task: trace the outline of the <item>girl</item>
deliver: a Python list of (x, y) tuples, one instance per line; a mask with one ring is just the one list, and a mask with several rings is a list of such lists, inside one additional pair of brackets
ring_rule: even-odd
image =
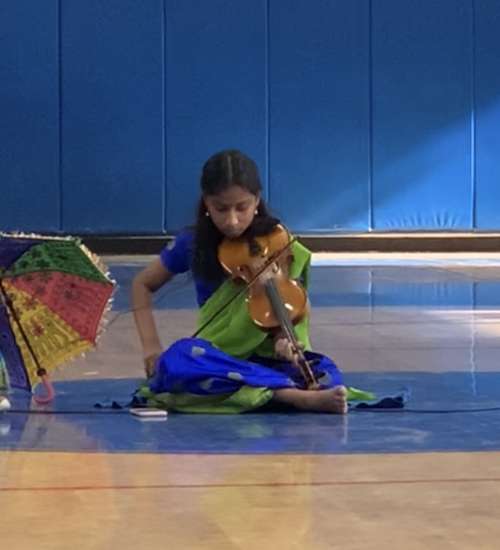
[[(176, 275), (190, 271), (193, 275), (199, 309), (199, 328), (237, 291), (237, 285), (226, 276), (217, 256), (218, 247), (224, 238), (255, 237), (267, 235), (280, 222), (270, 215), (261, 196), (262, 187), (256, 163), (239, 151), (230, 150), (217, 153), (204, 164), (201, 177), (201, 195), (195, 227), (180, 233), (171, 248), (164, 249), (156, 259), (136, 276), (132, 285), (132, 302), (136, 325), (142, 346), (148, 380), (141, 390), (149, 406), (159, 406), (182, 412), (245, 412), (253, 410), (275, 409), (343, 414), (347, 412), (346, 390), (337, 367), (327, 358), (310, 352), (307, 319), (295, 328), (308, 358), (314, 358), (319, 365), (321, 390), (307, 391), (301, 387), (300, 374), (291, 343), (281, 334), (271, 338), (258, 328), (250, 318), (244, 294), (201, 332), (199, 339), (180, 340), (163, 353), (152, 310), (152, 295)], [(311, 253), (296, 241), (292, 246), (293, 258), (290, 274), (306, 286)]]

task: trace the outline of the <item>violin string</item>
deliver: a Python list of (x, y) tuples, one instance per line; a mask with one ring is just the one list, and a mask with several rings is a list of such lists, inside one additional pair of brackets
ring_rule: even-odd
[(275, 256), (267, 260), (261, 268), (248, 283), (247, 283), (218, 310), (192, 335), (192, 339), (198, 337), (204, 329), (208, 326), (232, 303), (243, 293), (248, 290), (255, 281), (281, 256), (288, 250), (297, 239), (296, 237), (292, 237), (287, 245)]
[(302, 373), (307, 383), (315, 383), (316, 381), (310, 366), (301, 349), (293, 326), (291, 322), (289, 314), (285, 307), (278, 288), (274, 280), (270, 279), (265, 286), (266, 293), (276, 316), (288, 339), (292, 343), (295, 352), (299, 358), (299, 363), (301, 366)]

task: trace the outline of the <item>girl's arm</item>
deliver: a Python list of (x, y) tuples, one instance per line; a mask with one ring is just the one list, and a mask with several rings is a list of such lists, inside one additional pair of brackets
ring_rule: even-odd
[(153, 314), (152, 297), (154, 293), (173, 278), (174, 274), (165, 268), (160, 258), (157, 258), (150, 264), (137, 274), (132, 283), (131, 296), (135, 323), (141, 343), (148, 376), (151, 376), (157, 359), (163, 350)]

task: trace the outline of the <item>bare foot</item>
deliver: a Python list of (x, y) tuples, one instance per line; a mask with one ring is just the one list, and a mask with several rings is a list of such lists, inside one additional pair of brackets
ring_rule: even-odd
[(327, 390), (309, 390), (287, 389), (277, 390), (274, 395), (274, 400), (290, 404), (297, 408), (306, 412), (320, 412), (338, 414), (346, 414), (348, 409), (346, 398), (346, 388), (343, 386), (337, 386)]
[(337, 386), (330, 389), (307, 392), (310, 409), (309, 410), (314, 411), (338, 414), (343, 414), (347, 413), (346, 388), (343, 386)]

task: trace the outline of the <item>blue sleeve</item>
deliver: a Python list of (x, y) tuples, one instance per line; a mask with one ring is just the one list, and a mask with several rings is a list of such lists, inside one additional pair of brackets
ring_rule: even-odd
[(190, 270), (191, 266), (192, 250), (194, 238), (194, 234), (190, 231), (182, 231), (175, 239), (172, 245), (163, 249), (160, 254), (160, 258), (165, 268), (174, 274), (178, 274), (185, 273)]

